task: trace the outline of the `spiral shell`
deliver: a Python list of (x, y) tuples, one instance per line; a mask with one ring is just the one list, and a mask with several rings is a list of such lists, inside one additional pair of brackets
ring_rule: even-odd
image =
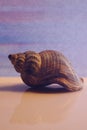
[(28, 86), (35, 87), (44, 86), (55, 83), (64, 86), (67, 90), (71, 91), (75, 91), (80, 90), (83, 86), (83, 84), (82, 79), (80, 79), (74, 70), (71, 64), (65, 56), (61, 53), (57, 51), (51, 50), (46, 50), (39, 53), (37, 53), (33, 51), (29, 51), (22, 53), (15, 54), (9, 55), (9, 58), (14, 66), (15, 70), (21, 74), (21, 77), (25, 84), (30, 85)]

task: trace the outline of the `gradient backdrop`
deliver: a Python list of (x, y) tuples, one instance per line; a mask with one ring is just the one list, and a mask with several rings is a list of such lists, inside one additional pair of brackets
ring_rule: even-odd
[(22, 52), (26, 51), (27, 50), (31, 50), (40, 51), (44, 49), (52, 49), (61, 51), (69, 58), (78, 74), (81, 76), (87, 76), (87, 58), (86, 60), (87, 54), (87, 0), (0, 0), (0, 76), (16, 76), (18, 75), (14, 70), (7, 57), (9, 53)]

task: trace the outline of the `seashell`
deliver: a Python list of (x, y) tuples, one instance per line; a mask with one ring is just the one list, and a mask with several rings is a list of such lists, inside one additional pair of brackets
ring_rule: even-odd
[(52, 84), (58, 84), (63, 86), (69, 91), (76, 91), (80, 90), (83, 86), (83, 79), (79, 78), (75, 71), (74, 70), (71, 64), (65, 56), (60, 52), (52, 50), (46, 50), (39, 53), (37, 53), (33, 51), (28, 51), (23, 53), (13, 54), (9, 55), (8, 57), (11, 61), (14, 66), (15, 70), (21, 74), (21, 77), (25, 84), (32, 87), (43, 87)]

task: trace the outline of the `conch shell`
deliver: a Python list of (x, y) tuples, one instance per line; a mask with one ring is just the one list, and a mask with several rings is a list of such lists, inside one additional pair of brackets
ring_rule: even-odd
[(69, 91), (76, 91), (80, 90), (83, 86), (83, 80), (80, 78), (78, 76), (74, 70), (71, 64), (64, 55), (60, 52), (52, 50), (46, 50), (39, 53), (37, 53), (33, 51), (27, 51), (23, 53), (12, 54), (8, 56), (14, 66), (15, 70), (21, 74), (21, 77), (25, 84), (32, 87), (43, 87), (47, 85), (54, 84), (54, 83), (57, 84), (61, 85), (67, 89)]

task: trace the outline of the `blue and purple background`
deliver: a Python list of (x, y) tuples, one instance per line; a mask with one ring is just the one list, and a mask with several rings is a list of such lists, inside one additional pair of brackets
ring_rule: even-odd
[(42, 50), (48, 49), (52, 49), (62, 51), (64, 54), (71, 62), (77, 73), (81, 76), (87, 76), (87, 24), (87, 0), (0, 0), (0, 76), (18, 76), (18, 73), (15, 72), (12, 65), (11, 64), (8, 59), (8, 54), (13, 53), (19, 52), (23, 52), (27, 50), (34, 50), (38, 52)]

